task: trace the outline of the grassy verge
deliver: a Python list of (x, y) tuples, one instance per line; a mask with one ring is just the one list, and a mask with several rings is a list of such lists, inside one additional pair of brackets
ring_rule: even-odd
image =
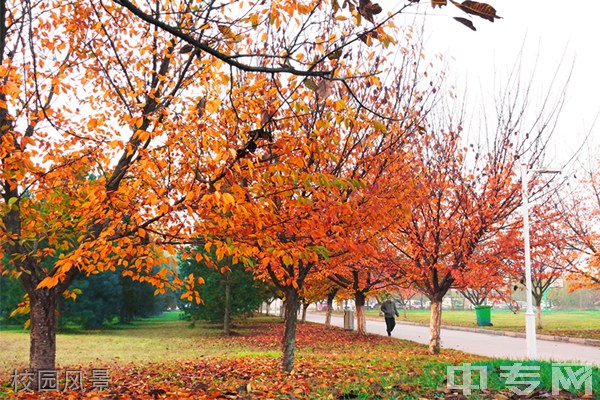
[[(88, 377), (93, 369), (107, 369), (110, 379), (107, 390), (97, 393), (100, 398), (281, 399), (422, 399), (463, 398), (454, 394), (462, 392), (446, 389), (447, 367), (468, 364), (484, 366), (488, 374), (489, 390), (484, 394), (474, 389), (472, 398), (511, 398), (500, 376), (501, 365), (514, 362), (494, 360), (448, 350), (437, 356), (430, 356), (425, 346), (380, 336), (361, 337), (340, 329), (326, 330), (320, 324), (300, 324), (298, 328), (295, 370), (289, 375), (280, 370), (280, 343), (283, 327), (279, 320), (262, 317), (236, 323), (234, 336), (224, 338), (216, 325), (198, 324), (192, 329), (175, 314), (167, 314), (161, 318), (141, 321), (122, 328), (105, 331), (63, 334), (57, 335), (59, 375), (69, 369), (79, 369)], [(23, 369), (27, 362), (27, 353), (13, 350), (27, 348), (28, 334), (21, 332), (7, 331), (0, 335), (0, 363), (2, 383), (0, 397), (32, 398), (26, 394), (13, 392), (10, 383), (10, 371)], [(540, 396), (551, 390), (550, 363), (540, 363), (541, 377)], [(36, 394), (35, 398), (78, 398), (82, 392)], [(92, 383), (84, 379), (87, 396), (94, 396)], [(600, 372), (594, 368), (594, 387), (600, 387)], [(576, 398), (570, 394), (564, 394), (565, 398)]]
[[(536, 331), (540, 334), (600, 339), (600, 311), (557, 311), (550, 310), (542, 312), (543, 328)], [(515, 314), (507, 310), (498, 310), (492, 309), (491, 320), (494, 326), (486, 327), (478, 327), (490, 330), (524, 331), (525, 312)], [(477, 327), (475, 311), (471, 310), (460, 311), (456, 310), (442, 310), (442, 323), (448, 325), (471, 327)], [(401, 309), (399, 321), (403, 320), (421, 323), (429, 323), (429, 310), (408, 310), (406, 320)], [(369, 310), (366, 315), (379, 316), (378, 310)]]
[[(58, 333), (57, 338), (57, 366), (64, 366), (129, 362), (149, 363), (154, 362), (171, 361), (210, 356), (220, 356), (236, 349), (231, 347), (232, 343), (222, 337), (218, 326), (207, 324), (197, 324), (196, 328), (190, 329), (188, 323), (179, 319), (179, 312), (167, 312), (156, 318), (150, 318), (115, 327), (107, 330), (99, 330), (81, 331), (71, 330), (67, 333)], [(29, 354), (29, 331), (11, 329), (0, 331), (0, 371), (4, 372), (13, 369), (23, 369), (27, 366)], [(252, 326), (241, 325), (240, 335)]]

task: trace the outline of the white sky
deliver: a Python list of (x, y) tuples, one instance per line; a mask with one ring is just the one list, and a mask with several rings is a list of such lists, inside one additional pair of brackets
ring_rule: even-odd
[[(590, 132), (591, 147), (597, 158), (600, 141), (600, 120), (594, 127), (594, 122), (600, 110), (600, 0), (583, 0), (572, 3), (554, 0), (486, 0), (502, 18), (492, 23), (484, 19), (466, 14), (450, 3), (445, 8), (432, 10), (429, 0), (422, 0), (417, 13), (427, 13), (425, 24), (426, 55), (430, 58), (439, 52), (450, 61), (449, 79), (457, 82), (458, 88), (466, 79), (469, 100), (493, 96), (495, 80), (497, 85), (512, 67), (522, 47), (524, 69), (533, 68), (537, 58), (536, 90), (542, 93), (548, 86), (554, 72), (562, 59), (564, 76), (568, 73), (573, 65), (573, 75), (567, 89), (567, 99), (556, 133), (557, 137), (548, 149), (548, 159), (560, 164), (569, 159)], [(456, 16), (470, 18), (478, 30), (472, 31), (452, 18)], [(591, 153), (587, 150), (579, 157), (585, 159)], [(406, 15), (410, 19), (416, 16)], [(423, 20), (422, 16), (415, 19)]]

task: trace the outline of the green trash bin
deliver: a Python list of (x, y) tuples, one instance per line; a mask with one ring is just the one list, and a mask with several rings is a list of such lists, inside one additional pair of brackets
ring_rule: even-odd
[(491, 320), (491, 306), (475, 306), (475, 310), (477, 322), (478, 327), (479, 326), (490, 326), (492, 325)]

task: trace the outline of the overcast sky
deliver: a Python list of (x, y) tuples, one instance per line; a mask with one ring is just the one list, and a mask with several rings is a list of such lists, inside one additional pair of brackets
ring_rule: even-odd
[[(590, 132), (592, 146), (597, 157), (600, 141), (600, 121), (593, 126), (600, 110), (600, 0), (581, 0), (577, 2), (568, 2), (552, 0), (487, 0), (502, 18), (493, 23), (475, 16), (469, 16), (450, 3), (444, 8), (432, 11), (429, 0), (421, 0), (418, 13), (427, 13), (425, 20), (426, 53), (429, 57), (441, 52), (450, 62), (450, 78), (458, 83), (468, 79), (469, 100), (475, 101), (475, 97), (492, 97), (495, 85), (510, 70), (523, 47), (523, 63), (525, 69), (532, 68), (537, 59), (536, 89), (541, 93), (546, 90), (558, 65), (562, 62), (563, 80), (573, 65), (573, 74), (567, 90), (567, 100), (557, 131), (557, 137), (548, 150), (550, 160), (556, 155), (554, 162), (562, 163), (572, 155)], [(454, 16), (466, 17), (472, 20), (478, 31), (472, 31), (454, 20)], [(580, 158), (588, 157), (588, 150)]]

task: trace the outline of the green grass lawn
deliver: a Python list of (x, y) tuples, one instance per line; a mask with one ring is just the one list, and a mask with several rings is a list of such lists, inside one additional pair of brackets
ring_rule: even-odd
[[(96, 363), (133, 362), (144, 363), (186, 359), (207, 356), (218, 356), (236, 350), (225, 343), (226, 338), (221, 338), (219, 326), (204, 324), (198, 325), (193, 329), (189, 328), (189, 322), (179, 320), (179, 312), (165, 312), (160, 317), (145, 319), (111, 329), (61, 333), (57, 335), (57, 365), (83, 365)], [(29, 332), (22, 329), (17, 330), (12, 328), (0, 331), (0, 372), (16, 368), (25, 368), (28, 362), (29, 352)], [(210, 345), (199, 345), (205, 338), (211, 338)], [(248, 327), (242, 326), (242, 333)]]
[[(543, 329), (538, 329), (536, 333), (543, 334), (600, 339), (600, 311), (560, 311), (549, 310), (542, 311)], [(525, 311), (515, 314), (507, 310), (491, 310), (491, 319), (493, 326), (483, 328), (491, 330), (525, 331)], [(477, 327), (475, 310), (442, 310), (442, 324), (471, 327)], [(408, 310), (406, 321), (429, 323), (429, 310)], [(368, 310), (367, 314), (373, 316), (379, 316), (378, 310)], [(404, 320), (403, 311), (399, 309), (400, 315), (398, 321)]]
[[(326, 330), (321, 324), (299, 324), (296, 342), (296, 361), (293, 373), (283, 373), (280, 367), (280, 342), (284, 326), (278, 318), (260, 317), (236, 322), (232, 337), (223, 337), (219, 326), (199, 323), (191, 329), (188, 322), (179, 320), (178, 313), (167, 313), (159, 317), (104, 331), (59, 334), (57, 340), (57, 361), (59, 370), (105, 368), (111, 372), (109, 389), (98, 394), (99, 398), (278, 399), (426, 399), (459, 398), (446, 388), (447, 367), (469, 363), (486, 367), (490, 391), (483, 397), (476, 394), (472, 398), (507, 399), (511, 397), (499, 375), (500, 367), (514, 362), (489, 359), (452, 350), (443, 350), (441, 355), (430, 356), (425, 345), (376, 335), (362, 336), (340, 329)], [(28, 333), (20, 331), (6, 330), (0, 332), (0, 397), (11, 398), (21, 396), (12, 392), (9, 375), (13, 369), (22, 370), (27, 364)], [(548, 393), (551, 387), (549, 363), (538, 363), (541, 367), (541, 396)], [(52, 393), (36, 398), (78, 398), (78, 393)], [(600, 387), (600, 372), (594, 367), (594, 387)], [(86, 396), (94, 396), (88, 384)]]

